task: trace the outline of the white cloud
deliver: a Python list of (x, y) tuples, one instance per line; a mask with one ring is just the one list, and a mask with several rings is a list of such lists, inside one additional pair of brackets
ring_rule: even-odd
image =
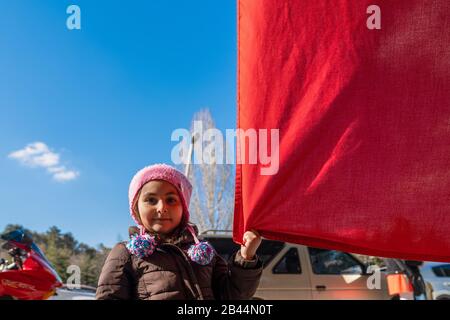
[(54, 179), (59, 182), (63, 182), (73, 180), (79, 176), (79, 172), (73, 170), (69, 170), (64, 166), (60, 166), (60, 155), (50, 150), (50, 149), (44, 142), (35, 142), (30, 144), (29, 144), (23, 149), (12, 152), (8, 155), (9, 158), (17, 160), (24, 165), (32, 168), (39, 167), (46, 168), (49, 173), (51, 173)]
[(56, 173), (65, 171), (67, 169), (63, 166), (59, 167), (52, 167), (47, 169), (48, 171), (48, 172), (52, 173)]
[(33, 162), (38, 166), (46, 167), (51, 167), (59, 164), (59, 155), (51, 152), (48, 152), (41, 155), (33, 157)]
[(61, 182), (68, 181), (76, 179), (79, 175), (79, 173), (75, 171), (69, 170), (68, 171), (64, 171), (58, 172), (53, 175), (53, 178), (57, 181)]
[(59, 155), (54, 153), (50, 151), (47, 145), (41, 142), (34, 142), (36, 143), (29, 144), (24, 148), (20, 150), (13, 152), (9, 154), (9, 158), (15, 159), (27, 166), (34, 167), (39, 166), (44, 167), (48, 167), (54, 165), (59, 162)]

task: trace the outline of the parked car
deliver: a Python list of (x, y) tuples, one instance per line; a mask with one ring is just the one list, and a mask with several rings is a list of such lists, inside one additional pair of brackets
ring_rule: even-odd
[[(372, 274), (368, 272), (368, 267), (353, 254), (332, 250), (308, 247), (303, 245), (263, 239), (257, 253), (263, 262), (264, 267), (262, 277), (254, 299), (312, 300), (335, 299), (352, 299), (383, 300), (392, 298), (388, 293), (385, 271), (379, 271), (379, 288), (371, 289), (367, 285), (369, 278)], [(201, 233), (200, 237), (209, 241), (220, 255), (228, 261), (232, 254), (239, 249), (239, 245), (233, 242), (231, 232), (218, 231)]]
[(56, 295), (52, 296), (49, 300), (95, 300), (95, 298), (96, 288), (88, 286), (82, 285), (78, 288), (71, 288), (67, 286), (63, 286), (62, 288), (58, 288), (56, 291)]
[(450, 300), (450, 264), (441, 262), (425, 262), (421, 267), (421, 272), (425, 281), (428, 290), (433, 300)]
[(385, 258), (384, 262), (386, 266), (387, 282), (388, 282), (389, 294), (394, 296), (394, 299), (407, 300), (427, 300), (432, 299), (421, 272), (420, 268), (423, 264), (423, 261), (411, 260), (404, 260), (396, 258)]

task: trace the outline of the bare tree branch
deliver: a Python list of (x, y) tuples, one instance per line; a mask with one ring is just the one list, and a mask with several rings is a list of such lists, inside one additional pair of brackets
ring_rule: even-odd
[[(193, 222), (198, 224), (200, 232), (209, 229), (230, 229), (232, 222), (234, 206), (234, 184), (233, 165), (225, 163), (225, 159), (218, 159), (217, 155), (221, 153), (214, 149), (211, 164), (204, 163), (200, 164), (192, 163), (189, 178), (193, 186), (193, 191), (190, 210)], [(193, 117), (191, 131), (193, 134), (194, 121), (202, 121), (203, 133), (209, 129), (215, 129), (215, 123), (208, 109), (197, 112)], [(202, 139), (197, 139), (194, 143), (201, 143), (204, 151), (207, 144)], [(223, 145), (222, 155), (226, 154), (226, 142)], [(196, 157), (203, 160), (203, 155), (196, 155)]]

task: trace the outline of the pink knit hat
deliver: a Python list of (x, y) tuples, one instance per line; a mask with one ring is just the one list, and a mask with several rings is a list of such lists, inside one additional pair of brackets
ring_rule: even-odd
[(154, 180), (163, 180), (172, 184), (176, 189), (180, 197), (183, 209), (183, 217), (182, 222), (187, 223), (189, 220), (189, 205), (192, 189), (192, 185), (183, 173), (182, 173), (173, 167), (166, 164), (153, 164), (155, 165), (147, 166), (136, 173), (131, 182), (129, 188), (129, 207), (131, 216), (142, 231), (143, 227), (135, 215), (133, 208), (136, 200), (137, 202), (137, 195), (143, 186), (148, 182)]

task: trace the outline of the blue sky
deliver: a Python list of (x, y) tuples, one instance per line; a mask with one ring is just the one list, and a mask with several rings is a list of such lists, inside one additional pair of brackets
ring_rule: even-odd
[[(128, 226), (133, 224), (128, 212), (127, 192), (129, 181), (136, 171), (146, 165), (157, 162), (171, 163), (170, 154), (176, 143), (171, 141), (171, 132), (178, 128), (189, 128), (193, 114), (203, 108), (209, 108), (219, 129), (236, 128), (236, 3), (228, 0), (213, 1), (207, 0), (188, 1), (138, 0), (127, 1), (85, 0), (61, 1), (16, 0), (1, 2), (0, 7), (0, 37), (2, 44), (0, 55), (0, 230), (8, 223), (19, 223), (32, 230), (43, 232), (54, 224), (64, 232), (72, 232), (77, 239), (90, 245), (104, 244), (111, 246), (121, 237), (126, 238)], [(50, 157), (40, 158), (48, 167), (26, 165), (9, 155), (35, 142), (42, 142), (49, 149), (43, 153)], [(66, 26), (67, 8), (71, 3), (81, 7), (81, 30), (68, 30)], [(71, 180), (59, 181), (54, 176), (58, 173), (75, 173)]]

